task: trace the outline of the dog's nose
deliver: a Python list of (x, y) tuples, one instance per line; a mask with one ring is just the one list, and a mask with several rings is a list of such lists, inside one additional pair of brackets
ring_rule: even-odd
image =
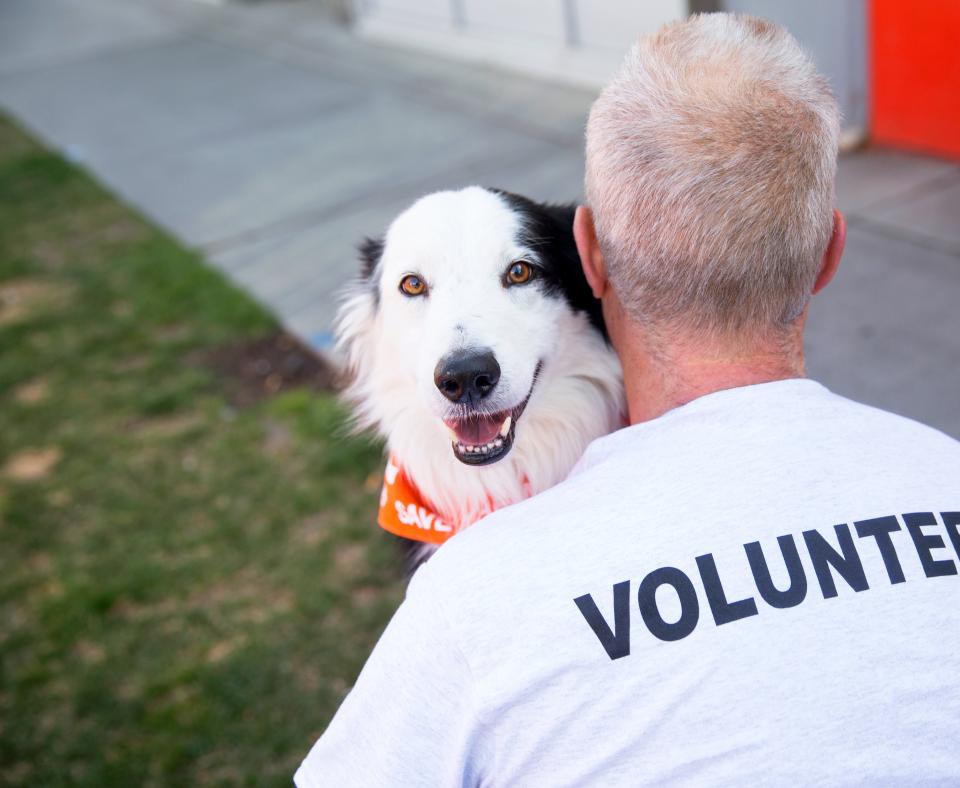
[(471, 350), (451, 354), (441, 359), (436, 368), (434, 376), (436, 386), (446, 398), (455, 403), (478, 401), (491, 393), (499, 381), (501, 370), (493, 353), (488, 350), (475, 351)]

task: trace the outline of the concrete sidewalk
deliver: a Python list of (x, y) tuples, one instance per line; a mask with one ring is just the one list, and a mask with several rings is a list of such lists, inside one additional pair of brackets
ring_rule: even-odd
[[(277, 312), (290, 328), (320, 349), (327, 346), (337, 290), (354, 273), (354, 246), (363, 235), (379, 233), (396, 212), (426, 191), (478, 182), (512, 189), (540, 199), (573, 200), (581, 194), (582, 127), (592, 94), (495, 71), (365, 44), (329, 22), (317, 4), (308, 1), (218, 5), (188, 0), (6, 0), (0, 6), (0, 103), (47, 141), (81, 162), (122, 196), (192, 246)], [(850, 221), (848, 251), (838, 279), (814, 302), (809, 343), (810, 373), (838, 392), (926, 421), (960, 437), (960, 165), (892, 152), (870, 151), (842, 158), (838, 198)]]

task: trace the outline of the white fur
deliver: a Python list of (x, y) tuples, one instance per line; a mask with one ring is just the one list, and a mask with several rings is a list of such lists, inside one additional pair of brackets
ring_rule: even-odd
[[(590, 441), (621, 426), (625, 409), (621, 370), (615, 354), (583, 313), (576, 313), (562, 298), (548, 296), (535, 284), (505, 288), (501, 278), (511, 263), (519, 259), (537, 262), (537, 251), (517, 246), (518, 217), (497, 194), (476, 186), (457, 191), (438, 192), (422, 198), (394, 220), (387, 233), (381, 263), (371, 282), (357, 282), (350, 290), (338, 317), (337, 336), (353, 378), (346, 394), (353, 404), (360, 427), (375, 427), (421, 492), (446, 520), (467, 527), (493, 503), (497, 509), (549, 488), (567, 475)], [(444, 420), (454, 409), (434, 385), (434, 367), (449, 352), (468, 347), (492, 349), (502, 369), (499, 384), (484, 405), (489, 413), (516, 407), (529, 394), (538, 362), (543, 365), (528, 404), (517, 425), (514, 447), (505, 458), (489, 466), (468, 466), (456, 459)], [(399, 292), (400, 279), (413, 272), (429, 284), (427, 297), (409, 298)]]

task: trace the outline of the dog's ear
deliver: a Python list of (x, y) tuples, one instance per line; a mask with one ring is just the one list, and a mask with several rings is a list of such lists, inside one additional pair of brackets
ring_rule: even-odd
[(574, 309), (584, 312), (596, 328), (607, 338), (607, 333), (600, 302), (593, 295), (584, 273), (577, 248), (573, 230), (577, 204), (534, 203), (545, 221), (540, 230), (549, 241), (544, 248), (544, 253), (550, 257), (549, 275)]
[(337, 350), (345, 362), (344, 397), (353, 404), (358, 428), (362, 428), (373, 425), (364, 408), (368, 401), (366, 394), (369, 381), (370, 365), (374, 357), (373, 343), (379, 304), (379, 266), (384, 247), (383, 239), (365, 238), (359, 246), (360, 266), (359, 274), (344, 291), (342, 301), (335, 320), (334, 329)]
[(576, 203), (537, 203), (540, 210), (552, 220), (555, 222), (558, 229), (562, 234), (566, 243), (573, 235), (573, 225), (576, 208)]
[(359, 244), (358, 249), (360, 256), (361, 267), (360, 268), (360, 278), (374, 285), (375, 275), (383, 254), (384, 246), (384, 240), (381, 238), (375, 238), (367, 237)]

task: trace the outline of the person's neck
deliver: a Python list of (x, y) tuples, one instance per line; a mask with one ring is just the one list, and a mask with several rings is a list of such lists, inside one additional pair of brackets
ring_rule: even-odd
[(760, 341), (743, 339), (707, 342), (691, 338), (677, 339), (668, 343), (651, 341), (649, 334), (633, 327), (621, 353), (630, 424), (651, 420), (673, 409), (713, 392), (774, 381), (801, 377), (805, 375), (801, 332), (773, 340)]

